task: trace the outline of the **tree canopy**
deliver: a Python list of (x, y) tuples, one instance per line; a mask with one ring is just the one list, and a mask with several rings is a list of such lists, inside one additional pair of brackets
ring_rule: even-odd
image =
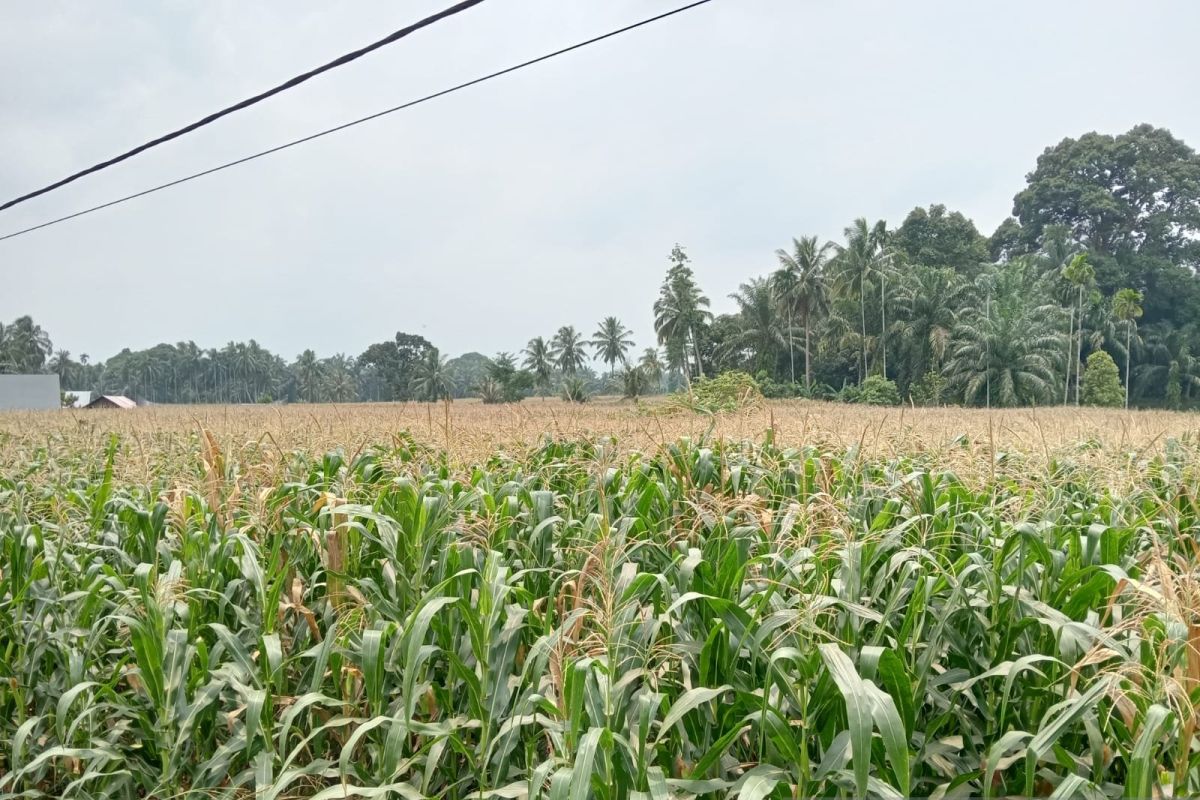
[(252, 340), (205, 349), (190, 341), (119, 352), (104, 362), (53, 347), (48, 333), (28, 315), (0, 325), (0, 372), (56, 372), (66, 389), (118, 392), (158, 402), (352, 401), (422, 401), (474, 395), (492, 402), (512, 402), (528, 396), (640, 395), (688, 387), (697, 379), (729, 371), (751, 372), (765, 394), (865, 401), (895, 394), (907, 402), (1003, 406), (1086, 402), (1105, 354), (1124, 376), (1123, 405), (1193, 407), (1200, 401), (1200, 245), (1200, 156), (1165, 129), (1143, 124), (1118, 135), (1087, 133), (1046, 148), (1013, 200), (1013, 213), (986, 238), (965, 214), (939, 203), (913, 208), (894, 229), (887, 221), (858, 217), (832, 241), (806, 231), (787, 231), (753, 268), (728, 283), (737, 286), (717, 315), (683, 244), (670, 248), (657, 297), (646, 298), (654, 328), (637, 332), (599, 308), (590, 319), (569, 321), (491, 357), (475, 352), (448, 359), (425, 337), (402, 332), (368, 347), (357, 357), (304, 350), (290, 363)]

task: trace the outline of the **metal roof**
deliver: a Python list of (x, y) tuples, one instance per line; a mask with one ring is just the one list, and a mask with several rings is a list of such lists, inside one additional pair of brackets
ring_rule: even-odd
[(118, 395), (102, 395), (91, 400), (87, 407), (91, 407), (98, 404), (102, 400), (108, 401), (119, 408), (126, 409), (131, 409), (136, 408), (136, 403), (132, 400), (126, 397)]

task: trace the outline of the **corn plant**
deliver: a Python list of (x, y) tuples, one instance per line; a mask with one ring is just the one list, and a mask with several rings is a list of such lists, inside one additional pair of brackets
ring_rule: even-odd
[(1051, 463), (1043, 475), (967, 482), (927, 456), (869, 457), (857, 452), (728, 440), (677, 440), (649, 453), (626, 453), (601, 440), (565, 439), (459, 464), (404, 437), (354, 452), (293, 453), (268, 466), (225, 456), (215, 437), (204, 434), (172, 446), (143, 485), (113, 478), (119, 440), (94, 453), (49, 444), (24, 450), (0, 474), (0, 797), (417, 798), (529, 800), (864, 797), (1179, 797), (1200, 792), (1200, 578), (1197, 452), (1181, 442), (1142, 462), (1138, 489), (1117, 496), (1083, 467)]

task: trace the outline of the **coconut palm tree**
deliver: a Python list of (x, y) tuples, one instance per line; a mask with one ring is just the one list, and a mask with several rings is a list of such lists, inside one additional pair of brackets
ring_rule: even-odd
[(573, 326), (562, 326), (556, 333), (551, 342), (551, 355), (556, 365), (565, 375), (572, 376), (583, 366), (586, 360), (585, 345), (581, 335), (577, 332)]
[(8, 325), (0, 325), (0, 371), (5, 370), (20, 373), (41, 372), (53, 350), (49, 335), (27, 315), (18, 318)]
[(1112, 305), (1112, 311), (1115, 318), (1126, 323), (1125, 368), (1125, 409), (1129, 406), (1131, 352), (1132, 334), (1136, 319), (1141, 317), (1143, 313), (1142, 303), (1143, 299), (1142, 292), (1129, 288), (1124, 288), (1117, 291), (1113, 298)]
[(417, 395), (431, 402), (435, 402), (441, 399), (449, 399), (451, 395), (451, 384), (449, 372), (447, 366), (448, 361), (447, 357), (441, 356), (438, 348), (434, 347), (426, 352), (421, 360), (416, 364), (413, 387)]
[(354, 374), (354, 362), (344, 354), (339, 353), (325, 360), (323, 364), (325, 398), (333, 402), (353, 402), (357, 396), (357, 381)]
[(525, 358), (523, 366), (533, 374), (537, 386), (543, 397), (549, 387), (554, 367), (551, 347), (543, 337), (539, 336), (530, 340), (523, 352)]
[[(846, 244), (838, 246), (838, 254), (833, 263), (835, 270), (835, 290), (845, 299), (856, 299), (859, 305), (861, 330), (860, 347), (860, 382), (866, 377), (867, 369), (866, 345), (867, 341), (866, 308), (866, 294), (877, 277), (881, 277), (890, 256), (884, 246), (886, 235), (886, 224), (881, 220), (871, 227), (865, 218), (857, 218), (853, 224), (845, 229)], [(880, 286), (882, 292), (885, 286), (881, 279)], [(886, 366), (886, 354), (883, 362)]]
[(737, 333), (724, 342), (723, 348), (727, 356), (744, 351), (754, 353), (754, 371), (774, 366), (776, 349), (786, 345), (788, 336), (781, 319), (777, 313), (774, 289), (769, 278), (753, 278), (739, 286), (739, 290), (729, 296), (738, 306)]
[(610, 367), (610, 379), (614, 373), (615, 364), (619, 362), (625, 365), (626, 361), (625, 353), (635, 344), (630, 331), (615, 316), (608, 316), (602, 320), (590, 343), (597, 357)]
[(320, 399), (322, 384), (322, 368), (314, 352), (310, 349), (306, 349), (298, 358), (295, 365), (298, 393), (300, 398), (308, 402), (316, 402)]
[(791, 382), (795, 384), (795, 370), (792, 333), (795, 318), (799, 317), (804, 330), (805, 386), (811, 388), (812, 379), (811, 360), (811, 332), (815, 317), (827, 313), (829, 304), (829, 288), (825, 272), (831, 254), (837, 250), (833, 242), (820, 243), (817, 236), (793, 238), (793, 249), (791, 253), (779, 248), (775, 253), (781, 267), (773, 274), (773, 283), (778, 303), (787, 315), (789, 361)]
[(49, 370), (59, 376), (61, 386), (65, 388), (69, 385), (73, 385), (72, 375), (73, 376), (72, 364), (70, 358), (70, 352), (64, 349), (60, 349), (55, 352), (46, 365)]
[[(1062, 276), (1073, 286), (1077, 288), (1078, 300), (1076, 310), (1078, 325), (1075, 332), (1076, 346), (1074, 362), (1075, 380), (1075, 405), (1080, 405), (1080, 392), (1083, 334), (1083, 323), (1085, 290), (1095, 279), (1095, 270), (1089, 262), (1086, 253), (1078, 253), (1061, 270)], [(1068, 360), (1066, 380), (1069, 386), (1071, 376), (1071, 360)]]
[(642, 370), (650, 384), (653, 386), (660, 386), (665, 370), (657, 348), (646, 348), (639, 360), (638, 367)]

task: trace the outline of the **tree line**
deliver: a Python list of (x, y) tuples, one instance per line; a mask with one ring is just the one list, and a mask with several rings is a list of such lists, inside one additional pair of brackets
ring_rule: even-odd
[(1013, 213), (987, 237), (963, 214), (940, 205), (914, 208), (898, 227), (860, 217), (847, 226), (838, 242), (803, 234), (775, 252), (772, 267), (738, 286), (732, 313), (714, 315), (684, 246), (675, 245), (653, 309), (655, 345), (637, 350), (632, 332), (617, 317), (603, 317), (590, 337), (570, 324), (529, 341), (522, 351), (445, 357), (426, 338), (401, 332), (355, 356), (319, 357), (310, 349), (290, 363), (251, 340), (206, 350), (189, 341), (121, 352), (102, 363), (53, 348), (49, 336), (28, 316), (0, 326), (0, 372), (57, 372), (64, 388), (121, 394), (163, 403), (295, 401), (322, 402), (421, 400), (473, 396), (497, 403), (553, 394), (580, 401), (600, 391), (632, 396), (673, 390), (722, 372), (743, 371), (754, 375), (765, 394), (864, 401), (1005, 406), (1089, 403), (1188, 408), (1200, 398), (1200, 364), (1193, 355), (1200, 343), (1200, 156), (1165, 129), (1142, 124), (1119, 136), (1091, 133), (1047, 147), (1014, 199)]

